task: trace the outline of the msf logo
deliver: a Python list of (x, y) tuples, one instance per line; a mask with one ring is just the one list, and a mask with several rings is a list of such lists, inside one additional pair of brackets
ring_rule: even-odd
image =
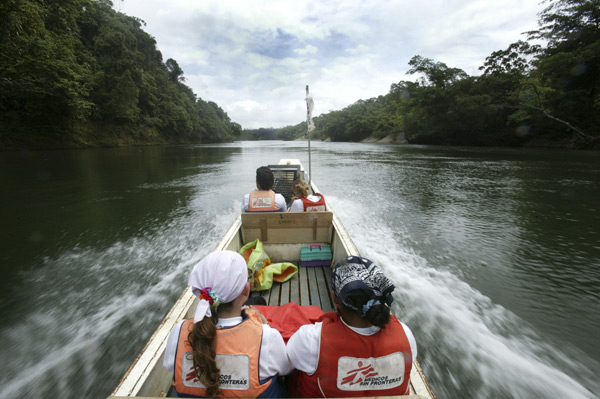
[[(203, 387), (205, 386), (198, 380), (195, 370), (192, 366), (189, 370), (191, 370), (186, 374), (185, 375), (185, 381), (189, 383), (196, 384), (198, 384)], [(218, 369), (216, 370), (219, 372), (222, 370)]]
[(194, 383), (198, 383), (199, 381), (197, 378), (196, 374), (194, 369), (192, 367), (191, 371), (186, 374), (186, 381), (190, 381), (190, 380)]
[(366, 366), (362, 361), (358, 361), (358, 368), (353, 369), (348, 371), (346, 375), (341, 382), (342, 385), (347, 384), (350, 386), (360, 383), (364, 381), (368, 378), (377, 376), (378, 374), (369, 362)]

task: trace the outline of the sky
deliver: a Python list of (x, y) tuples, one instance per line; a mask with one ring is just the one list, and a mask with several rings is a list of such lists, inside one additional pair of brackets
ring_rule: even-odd
[(478, 68), (493, 51), (506, 49), (511, 43), (526, 39), (524, 32), (538, 28), (538, 14), (545, 7), (536, 0), (362, 0), (319, 0), (113, 0), (115, 10), (140, 18), (147, 24), (142, 28), (154, 38), (165, 62), (169, 57), (175, 59), (184, 72), (185, 82), (204, 101), (213, 101), (226, 111), (232, 121), (239, 123), (244, 129), (275, 128), (298, 124), (306, 119), (305, 86), (309, 85), (314, 101), (313, 116), (344, 108), (358, 101), (388, 94), (391, 84), (406, 80), (414, 81), (419, 77), (407, 74), (409, 59), (417, 55), (463, 70), (473, 76), (481, 74)]

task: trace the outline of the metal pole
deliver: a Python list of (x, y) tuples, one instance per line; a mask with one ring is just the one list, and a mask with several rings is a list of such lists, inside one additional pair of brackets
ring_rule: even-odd
[[(310, 144), (311, 135), (309, 127), (309, 122), (308, 118), (309, 114), (308, 102), (307, 105), (307, 125), (308, 141), (308, 145), (309, 165), (309, 179), (308, 184), (310, 189), (311, 187), (312, 172), (311, 169), (311, 142)], [(309, 91), (309, 87), (310, 86), (306, 85), (306, 95), (308, 98)]]

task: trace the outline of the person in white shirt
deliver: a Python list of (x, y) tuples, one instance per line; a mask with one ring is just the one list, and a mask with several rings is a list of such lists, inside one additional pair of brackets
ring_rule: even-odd
[(284, 376), (293, 370), (286, 355), (284, 342), (280, 333), (268, 325), (266, 319), (253, 307), (243, 306), (250, 294), (246, 261), (235, 251), (217, 251), (210, 254), (194, 266), (188, 282), (199, 301), (193, 318), (181, 321), (173, 329), (168, 338), (163, 364), (166, 369), (173, 373), (173, 386), (178, 394), (196, 397), (237, 396), (243, 391), (244, 397), (285, 397), (285, 390), (278, 376)]
[(274, 182), (274, 175), (270, 168), (263, 166), (256, 169), (256, 183), (257, 189), (248, 194), (245, 195), (242, 202), (242, 212), (282, 212), (286, 211), (287, 207), (286, 201), (283, 195), (274, 192), (272, 189)]
[(309, 185), (303, 180), (297, 180), (292, 187), (293, 196), (291, 205), (288, 212), (302, 212), (323, 211), (327, 210), (323, 195), (318, 193), (309, 195)]
[(337, 263), (332, 274), (334, 302), (338, 311), (326, 313), (314, 324), (302, 325), (289, 339), (286, 349), (289, 359), (297, 371), (288, 378), (289, 397), (393, 396), (409, 394), (410, 371), (417, 356), (417, 347), (415, 339), (410, 329), (389, 313), (394, 286), (375, 264), (366, 258), (351, 256)]

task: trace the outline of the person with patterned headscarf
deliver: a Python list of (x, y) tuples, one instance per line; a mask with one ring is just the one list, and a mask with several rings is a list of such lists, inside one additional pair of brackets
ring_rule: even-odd
[(417, 354), (416, 342), (410, 329), (390, 313), (394, 286), (376, 265), (366, 258), (352, 256), (337, 262), (332, 273), (333, 297), (338, 312), (325, 313), (316, 323), (302, 326), (290, 337), (286, 348), (289, 360), (297, 370), (289, 379), (288, 388), (290, 397), (308, 397), (389, 396), (409, 394), (410, 371)]
[(292, 369), (285, 351), (285, 344), (279, 332), (269, 326), (264, 318), (255, 308), (244, 306), (250, 292), (247, 266), (243, 257), (235, 251), (218, 251), (210, 254), (194, 266), (188, 281), (194, 295), (198, 297), (198, 303), (193, 318), (182, 321), (175, 326), (168, 338), (163, 365), (173, 373), (173, 387), (179, 396), (206, 397), (285, 397), (285, 390), (277, 377), (287, 375)]

